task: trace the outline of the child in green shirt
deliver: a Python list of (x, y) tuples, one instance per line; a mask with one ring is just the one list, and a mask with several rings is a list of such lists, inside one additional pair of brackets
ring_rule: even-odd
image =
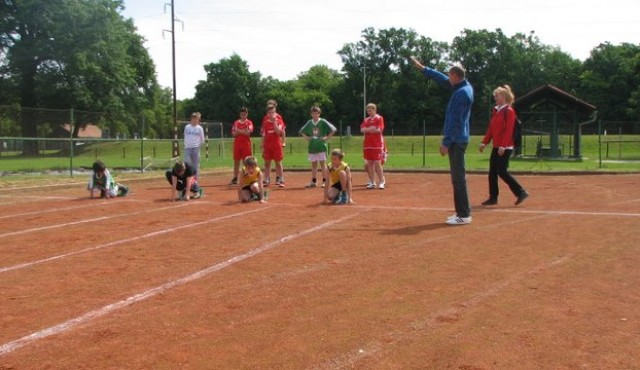
[[(320, 117), (321, 113), (321, 109), (317, 106), (311, 106), (310, 113), (312, 118), (300, 129), (300, 133), (308, 142), (308, 158), (311, 163), (312, 178), (310, 183), (304, 187), (313, 188), (317, 187), (317, 169), (319, 163), (320, 169), (324, 175), (326, 168), (327, 153), (328, 147), (326, 141), (334, 135), (336, 131), (336, 127), (324, 119)], [(322, 187), (326, 186), (324, 177)]]

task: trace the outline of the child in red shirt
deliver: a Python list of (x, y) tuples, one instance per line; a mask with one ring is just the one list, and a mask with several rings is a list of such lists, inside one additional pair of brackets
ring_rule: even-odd
[(253, 122), (247, 118), (248, 116), (248, 108), (242, 107), (239, 113), (240, 118), (233, 123), (231, 133), (234, 138), (233, 150), (234, 168), (234, 176), (230, 184), (232, 185), (236, 185), (239, 172), (240, 164), (246, 157), (252, 156), (252, 149), (250, 136), (254, 129)]
[(374, 189), (376, 186), (375, 177), (377, 174), (378, 180), (378, 189), (385, 189), (386, 183), (382, 163), (385, 158), (385, 147), (383, 134), (384, 128), (384, 120), (382, 116), (377, 113), (377, 108), (375, 104), (371, 103), (367, 105), (366, 110), (368, 117), (364, 119), (360, 127), (361, 133), (364, 133), (363, 154), (366, 164), (369, 181), (367, 185), (367, 189)]
[(282, 135), (284, 131), (284, 124), (282, 120), (277, 118), (276, 108), (272, 105), (267, 107), (267, 114), (263, 122), (261, 129), (262, 140), (263, 158), (265, 162), (265, 173), (264, 186), (270, 186), (270, 178), (271, 162), (275, 160), (276, 170), (276, 185), (283, 187), (285, 186), (283, 175), (283, 168), (282, 161), (284, 157), (282, 142)]

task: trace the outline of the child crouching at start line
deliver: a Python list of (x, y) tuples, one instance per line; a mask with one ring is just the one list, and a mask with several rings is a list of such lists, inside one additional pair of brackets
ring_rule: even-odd
[(126, 196), (129, 189), (125, 186), (115, 182), (106, 166), (103, 162), (98, 160), (92, 164), (92, 174), (88, 185), (88, 189), (90, 193), (90, 198), (94, 198), (99, 191), (100, 198), (107, 198)]
[[(171, 186), (171, 201), (182, 200), (190, 201), (190, 198), (196, 199), (204, 197), (203, 189), (199, 187), (195, 177), (197, 171), (195, 167), (189, 163), (178, 161), (173, 167), (173, 169), (166, 172), (166, 177)], [(178, 191), (180, 195), (176, 197)]]
[(328, 179), (329, 183), (324, 192), (324, 204), (348, 204), (355, 205), (352, 196), (352, 178), (349, 165), (343, 161), (344, 157), (344, 153), (339, 149), (336, 149), (331, 152), (331, 164), (329, 168), (325, 170), (324, 177)]
[(263, 187), (263, 176), (262, 172), (258, 166), (257, 161), (254, 156), (248, 156), (243, 161), (243, 167), (238, 176), (238, 197), (240, 202), (244, 203), (256, 200), (261, 203), (265, 203), (267, 194)]

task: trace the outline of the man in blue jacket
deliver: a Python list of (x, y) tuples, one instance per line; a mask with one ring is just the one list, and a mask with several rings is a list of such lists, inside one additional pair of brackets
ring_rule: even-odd
[(452, 90), (452, 94), (446, 109), (444, 129), (444, 136), (440, 148), (441, 155), (449, 155), (450, 170), (453, 187), (456, 214), (448, 218), (446, 223), (452, 225), (461, 225), (470, 224), (472, 220), (471, 211), (467, 189), (465, 167), (465, 153), (469, 140), (469, 123), (473, 101), (473, 86), (466, 80), (464, 67), (460, 66), (454, 66), (450, 68), (447, 75), (425, 66), (415, 58), (410, 57), (416, 67), (422, 71), (426, 78), (432, 79), (442, 86)]

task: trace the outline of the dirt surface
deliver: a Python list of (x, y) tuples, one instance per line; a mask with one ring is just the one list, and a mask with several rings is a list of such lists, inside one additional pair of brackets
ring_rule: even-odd
[(450, 178), (440, 174), (389, 174), (386, 190), (366, 190), (364, 174), (355, 174), (355, 206), (321, 206), (322, 189), (304, 189), (308, 174), (287, 174), (287, 189), (271, 189), (268, 204), (237, 204), (235, 189), (227, 186), (228, 176), (217, 173), (203, 177), (206, 198), (187, 202), (170, 202), (168, 185), (159, 178), (132, 182), (129, 197), (111, 200), (87, 199), (83, 185), (4, 187), (0, 197), (0, 369), (554, 369), (640, 369), (640, 175), (556, 176), (519, 176), (532, 197), (517, 208), (505, 185), (497, 207), (478, 206), (487, 196), (486, 176), (468, 175), (474, 223), (464, 226), (446, 226), (443, 221), (453, 213)]

